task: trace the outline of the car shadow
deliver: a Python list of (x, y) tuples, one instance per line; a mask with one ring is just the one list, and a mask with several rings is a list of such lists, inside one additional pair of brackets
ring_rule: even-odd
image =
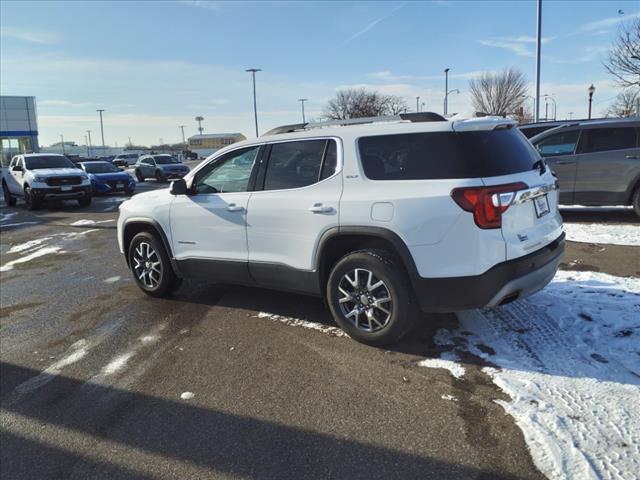
[(640, 217), (637, 216), (632, 208), (604, 208), (596, 207), (592, 208), (586, 207), (560, 207), (560, 212), (564, 222), (571, 223), (582, 223), (627, 224), (640, 224)]
[[(404, 478), (493, 479), (500, 480), (510, 478), (496, 471), (485, 471), (462, 464), (299, 427), (174, 400), (99, 384), (87, 389), (85, 381), (56, 374), (49, 374), (3, 361), (0, 365), (3, 391), (9, 392), (22, 382), (41, 374), (50, 377), (37, 393), (13, 402), (3, 401), (3, 413), (13, 419), (4, 431), (0, 453), (0, 473), (3, 478), (41, 478), (52, 476), (65, 479), (72, 472), (88, 471), (102, 478), (144, 478), (158, 468), (180, 468), (180, 464), (207, 471), (206, 477), (230, 476), (249, 479)], [(88, 451), (95, 452), (107, 448), (108, 457), (82, 454)], [(348, 408), (335, 415), (352, 416)], [(91, 445), (90, 449), (73, 448), (73, 444), (82, 446)], [(47, 432), (61, 432), (48, 436)], [(129, 469), (135, 464), (135, 473)]]

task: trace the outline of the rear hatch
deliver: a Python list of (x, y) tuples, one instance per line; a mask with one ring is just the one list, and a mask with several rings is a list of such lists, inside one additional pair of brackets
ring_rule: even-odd
[(524, 135), (515, 128), (515, 123), (507, 120), (488, 120), (482, 121), (466, 121), (454, 123), (454, 130), (460, 134), (459, 138), (468, 154), (478, 168), (477, 172), (488, 189), (487, 201), (499, 209), (494, 224), (484, 228), (500, 228), (506, 245), (506, 259), (509, 260), (529, 254), (552, 242), (562, 233), (562, 220), (558, 210), (558, 193), (556, 180), (549, 168), (545, 166), (536, 150), (530, 144)]

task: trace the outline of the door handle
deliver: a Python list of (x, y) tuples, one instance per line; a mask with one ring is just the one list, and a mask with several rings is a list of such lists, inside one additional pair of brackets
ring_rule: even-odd
[(333, 212), (333, 208), (329, 206), (325, 206), (324, 207), (322, 203), (316, 203), (308, 209), (310, 212), (315, 213), (331, 213)]
[(625, 158), (628, 159), (637, 159), (639, 158), (638, 155), (626, 155)]
[(227, 206), (227, 210), (230, 212), (242, 212), (244, 209), (244, 207), (234, 204), (236, 203), (232, 203)]

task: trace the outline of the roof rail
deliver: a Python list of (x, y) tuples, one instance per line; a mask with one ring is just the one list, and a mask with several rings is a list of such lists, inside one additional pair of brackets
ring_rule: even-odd
[(285, 125), (274, 128), (262, 135), (267, 136), (294, 132), (334, 126), (342, 126), (366, 124), (372, 123), (393, 122), (408, 121), (413, 123), (420, 122), (447, 121), (447, 119), (436, 113), (432, 112), (422, 112), (418, 113), (405, 113), (397, 115), (358, 118), (338, 120), (333, 120), (322, 122), (304, 123)]

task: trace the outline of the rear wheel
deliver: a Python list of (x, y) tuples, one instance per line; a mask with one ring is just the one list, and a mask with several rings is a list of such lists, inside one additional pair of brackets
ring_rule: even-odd
[(640, 217), (640, 184), (636, 189), (633, 195), (632, 200), (632, 204), (636, 215)]
[(147, 294), (154, 297), (162, 297), (166, 296), (173, 291), (180, 287), (181, 280), (173, 271), (168, 255), (162, 243), (151, 232), (140, 232), (132, 239), (128, 250), (129, 266), (132, 272), (134, 279), (141, 290)]
[(346, 255), (336, 264), (330, 274), (326, 289), (327, 303), (336, 322), (349, 336), (365, 344), (377, 346), (394, 343), (409, 331), (415, 323), (418, 313), (406, 273), (388, 252), (381, 250), (361, 250)]
[(7, 186), (6, 182), (2, 182), (2, 188), (5, 201), (8, 206), (15, 206), (16, 204), (16, 198), (11, 195)]
[(135, 173), (136, 179), (137, 177), (138, 182), (144, 182), (145, 179), (140, 170), (136, 170)]
[(26, 206), (28, 210), (36, 210), (40, 208), (40, 200), (36, 198), (33, 194), (32, 189), (27, 185), (24, 189), (24, 197)]
[(90, 195), (85, 195), (85, 196), (79, 199), (78, 200), (79, 205), (84, 207), (92, 205), (91, 204), (92, 200), (92, 196)]
[(156, 177), (157, 182), (163, 182), (165, 181), (161, 171), (159, 170), (157, 170), (155, 174), (155, 179)]

